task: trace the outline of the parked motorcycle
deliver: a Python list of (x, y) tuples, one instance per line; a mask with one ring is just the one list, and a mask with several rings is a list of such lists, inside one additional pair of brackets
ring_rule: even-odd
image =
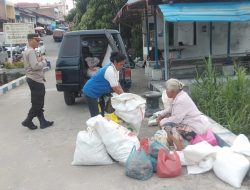
[(14, 55), (13, 53), (12, 59), (14, 63), (17, 62), (21, 61), (23, 57), (22, 53), (17, 53), (17, 51)]

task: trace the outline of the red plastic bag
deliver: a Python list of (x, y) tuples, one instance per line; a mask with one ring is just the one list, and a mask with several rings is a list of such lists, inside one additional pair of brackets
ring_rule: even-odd
[(148, 156), (149, 152), (149, 139), (147, 138), (140, 138), (140, 150), (143, 149), (144, 149), (145, 152)]
[(211, 129), (208, 129), (207, 133), (203, 134), (197, 134), (194, 139), (189, 143), (193, 144), (191, 145), (196, 144), (202, 141), (206, 141), (210, 144), (214, 146), (218, 145), (217, 142), (217, 140), (214, 134)]
[(180, 175), (181, 175), (181, 171), (182, 169), (180, 159), (175, 150), (173, 153), (173, 154), (168, 153), (167, 151), (161, 148), (159, 151), (158, 155), (157, 164), (157, 176), (163, 178), (167, 178), (176, 177)]

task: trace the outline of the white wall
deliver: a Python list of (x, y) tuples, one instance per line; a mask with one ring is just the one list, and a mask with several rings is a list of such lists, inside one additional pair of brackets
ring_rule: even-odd
[[(178, 45), (178, 42), (181, 41), (186, 45), (191, 45), (185, 48), (182, 52), (182, 58), (201, 57), (208, 56), (210, 51), (209, 46), (210, 33), (209, 32), (209, 23), (197, 23), (196, 28), (196, 33), (197, 33), (196, 37), (197, 45), (192, 45), (193, 39), (193, 27), (192, 23), (175, 23), (174, 30), (175, 32), (174, 37), (174, 41), (175, 45)], [(231, 23), (231, 53), (241, 53), (250, 52), (250, 22), (241, 22), (237, 23)], [(227, 52), (227, 43), (228, 23), (213, 23), (213, 55), (225, 55)], [(161, 15), (156, 18), (158, 18), (158, 33), (163, 32), (163, 19)], [(159, 49), (164, 50), (164, 38), (158, 36), (158, 45)], [(146, 45), (146, 35), (143, 36), (144, 48)], [(145, 25), (145, 20), (143, 23), (143, 32), (146, 32)], [(153, 21), (153, 17), (149, 17), (149, 23)], [(206, 26), (206, 32), (202, 31), (202, 27)], [(145, 48), (143, 53), (146, 54), (146, 48)]]
[[(163, 40), (164, 39), (163, 34), (163, 23), (164, 25), (163, 17), (161, 15), (157, 15), (157, 26), (158, 38), (157, 36), (158, 48), (160, 49), (164, 49), (164, 45)], [(144, 48), (143, 53), (144, 55), (147, 54), (147, 44), (146, 27), (146, 21), (144, 20), (142, 24), (143, 40), (143, 46)], [(154, 23), (154, 17), (152, 16), (151, 15), (148, 19), (148, 23)], [(162, 36), (158, 36), (161, 34), (162, 32)], [(154, 38), (153, 39), (154, 41)], [(151, 47), (151, 44), (150, 45)]]
[[(244, 23), (232, 23), (231, 26), (231, 45), (230, 47), (231, 53), (241, 53), (250, 52), (250, 22), (246, 22)], [(210, 36), (209, 29), (209, 23), (197, 23), (197, 44), (196, 46), (192, 46), (183, 50), (182, 55), (183, 58), (188, 57), (206, 56), (209, 55), (209, 40)], [(213, 55), (225, 55), (227, 52), (227, 45), (228, 23), (213, 23), (213, 32), (212, 39), (213, 37), (212, 46)], [(207, 27), (207, 31), (205, 32), (202, 31), (202, 26), (203, 26), (206, 25)]]

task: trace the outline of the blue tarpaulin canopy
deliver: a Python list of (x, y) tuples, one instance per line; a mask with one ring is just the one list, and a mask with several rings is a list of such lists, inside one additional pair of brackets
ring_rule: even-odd
[(189, 3), (171, 4), (167, 4), (159, 5), (160, 8), (164, 16), (164, 20), (170, 22), (195, 22), (193, 21), (200, 22), (231, 22), (250, 21), (250, 2), (225, 2), (221, 3), (217, 2), (215, 3)]

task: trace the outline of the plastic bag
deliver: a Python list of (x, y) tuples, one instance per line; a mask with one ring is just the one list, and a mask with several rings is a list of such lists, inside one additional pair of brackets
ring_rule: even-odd
[(152, 141), (156, 141), (160, 143), (165, 146), (168, 146), (167, 138), (167, 134), (165, 130), (163, 129), (161, 130), (157, 130), (153, 137), (151, 139)]
[(135, 134), (124, 127), (116, 123), (111, 120), (109, 121), (105, 118), (100, 115), (98, 115), (98, 116), (90, 118), (87, 122), (89, 124), (97, 131), (101, 138), (103, 143), (104, 143), (108, 153), (110, 154), (113, 159), (122, 163), (125, 163), (129, 156), (131, 151), (134, 146), (138, 149), (140, 145), (139, 141), (136, 135)]
[(166, 149), (164, 150), (169, 151), (169, 149), (167, 147), (156, 141), (154, 141), (150, 144), (149, 153), (152, 157), (157, 158), (158, 157), (158, 153), (161, 148)]
[(214, 146), (218, 145), (217, 140), (214, 134), (211, 129), (208, 129), (207, 133), (203, 134), (197, 134), (193, 140), (192, 139), (190, 143), (192, 144), (196, 144), (202, 141), (206, 141), (210, 144)]
[(157, 164), (157, 176), (164, 178), (176, 177), (180, 175), (181, 175), (182, 168), (181, 165), (180, 160), (178, 155), (175, 150), (172, 154), (169, 153), (165, 150), (161, 148), (159, 151), (158, 155)]
[(109, 114), (105, 114), (105, 117), (106, 119), (114, 121), (116, 123), (120, 123), (121, 122), (117, 116), (116, 117), (115, 113), (111, 113)]
[(153, 173), (153, 167), (150, 160), (149, 156), (146, 155), (143, 149), (141, 150), (137, 150), (134, 147), (130, 154), (125, 166), (126, 174), (129, 177), (141, 180), (146, 180), (152, 177)]
[(77, 136), (75, 153), (74, 154), (74, 158), (72, 164), (73, 165), (103, 165), (112, 164), (113, 162), (107, 153), (106, 149), (99, 136), (96, 132), (88, 128), (88, 131), (80, 131)]
[(140, 149), (143, 149), (147, 155), (148, 153), (149, 155), (149, 139), (147, 138), (141, 138), (140, 141)]
[(152, 164), (153, 168), (153, 172), (156, 172), (157, 170), (157, 158), (155, 158), (150, 155), (150, 160)]

